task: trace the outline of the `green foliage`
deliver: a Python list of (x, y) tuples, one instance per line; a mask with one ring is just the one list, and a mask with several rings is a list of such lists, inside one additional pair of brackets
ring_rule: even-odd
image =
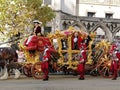
[(31, 17), (29, 12), (25, 6), (22, 0), (0, 0), (1, 1), (0, 6), (1, 9), (0, 10), (1, 15), (0, 16), (0, 29), (6, 36), (10, 37), (16, 34), (18, 34), (18, 32), (23, 33), (25, 32), (25, 26), (26, 28), (28, 24), (26, 23), (30, 23), (29, 20), (29, 19), (33, 17)]
[(26, 35), (30, 32), (30, 29), (32, 32), (32, 27), (33, 27), (31, 23), (32, 23), (32, 21), (36, 19), (42, 21), (44, 26), (48, 21), (51, 21), (55, 16), (55, 14), (51, 8), (46, 5), (43, 6), (42, 4), (42, 0), (0, 0), (0, 30), (1, 34), (5, 34), (3, 35), (7, 37), (5, 38), (9, 38), (14, 36), (19, 33), (20, 33), (25, 36)]
[(37, 13), (37, 15), (40, 15), (35, 17), (37, 19), (36, 17), (38, 17), (41, 22), (42, 20), (44, 26), (46, 23), (46, 22), (50, 21), (55, 17), (55, 13), (53, 13), (53, 10), (49, 7), (47, 6), (49, 5), (43, 5), (45, 6), (41, 7)]
[(43, 1), (41, 0), (27, 0), (25, 1), (26, 7), (27, 5), (30, 9), (31, 8), (35, 10), (39, 10), (37, 9), (40, 8), (42, 4)]
[[(43, 7), (42, 2), (42, 0), (27, 0), (26, 5), (28, 7), (28, 11), (29, 10), (33, 12), (34, 19), (36, 20), (40, 20), (43, 24), (45, 27), (45, 24), (49, 21), (50, 21), (55, 17), (55, 13), (53, 12), (52, 7), (51, 9), (48, 5), (44, 5)], [(32, 9), (31, 10), (31, 8), (32, 8)]]

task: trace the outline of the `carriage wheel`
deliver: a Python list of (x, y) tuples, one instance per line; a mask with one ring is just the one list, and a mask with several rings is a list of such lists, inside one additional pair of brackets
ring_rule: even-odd
[(23, 72), (25, 76), (26, 75), (28, 77), (32, 77), (31, 69), (32, 65), (31, 62), (30, 64), (26, 64), (23, 68)]
[(104, 77), (111, 78), (112, 76), (112, 74), (110, 70), (110, 61), (104, 61), (100, 66), (98, 69), (100, 75)]
[(32, 74), (34, 78), (38, 79), (42, 79), (43, 77), (43, 73), (41, 67), (41, 62), (38, 62), (34, 64), (32, 68)]

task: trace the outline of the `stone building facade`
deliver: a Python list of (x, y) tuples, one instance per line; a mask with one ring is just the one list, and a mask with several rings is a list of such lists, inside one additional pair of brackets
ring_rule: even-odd
[(54, 34), (54, 31), (58, 29), (60, 30), (64, 30), (68, 28), (68, 27), (72, 25), (73, 26), (76, 28), (78, 28), (84, 30), (88, 33), (91, 33), (89, 32), (93, 31), (97, 32), (97, 37), (95, 38), (101, 39), (99, 38), (103, 39), (103, 38), (108, 40), (112, 42), (113, 41), (120, 41), (120, 11), (119, 13), (120, 7), (120, 0), (44, 0), (45, 5), (46, 4), (50, 4), (48, 5), (53, 8), (53, 9), (56, 13), (56, 18), (54, 18), (50, 24), (47, 24), (48, 27), (51, 27), (51, 30)]

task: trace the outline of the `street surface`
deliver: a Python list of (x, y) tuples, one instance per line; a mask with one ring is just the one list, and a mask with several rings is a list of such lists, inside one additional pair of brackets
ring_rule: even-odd
[(120, 77), (116, 80), (111, 80), (110, 78), (96, 77), (91, 76), (87, 75), (85, 76), (85, 80), (78, 80), (78, 76), (68, 75), (50, 75), (50, 77), (49, 81), (42, 81), (41, 79), (39, 80), (32, 78), (33, 77), (29, 78), (24, 76), (21, 76), (21, 78), (16, 80), (17, 79), (15, 79), (11, 77), (7, 80), (0, 80), (0, 90), (120, 90)]

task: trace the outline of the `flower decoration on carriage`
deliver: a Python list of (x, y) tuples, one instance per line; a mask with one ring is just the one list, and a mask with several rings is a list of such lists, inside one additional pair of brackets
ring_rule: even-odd
[(64, 31), (64, 34), (67, 35), (67, 36), (72, 34), (72, 32), (68, 30)]
[(75, 29), (71, 26), (66, 30), (62, 32), (64, 32), (64, 34), (68, 36), (68, 35), (72, 35), (72, 33), (73, 33)]

